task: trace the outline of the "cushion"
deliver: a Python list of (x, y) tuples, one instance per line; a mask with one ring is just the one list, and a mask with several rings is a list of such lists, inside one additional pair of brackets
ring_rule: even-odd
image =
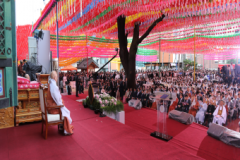
[(18, 84), (29, 84), (30, 82), (31, 81), (26, 78), (19, 76), (18, 75), (17, 80)]
[(38, 89), (40, 85), (39, 82), (35, 81), (31, 81), (29, 85), (28, 83), (28, 87), (31, 89)]
[(18, 84), (18, 89), (28, 89), (29, 85), (28, 87), (28, 84)]
[[(57, 121), (61, 120), (60, 119), (60, 114), (47, 114), (47, 116), (48, 122)], [(45, 117), (43, 114), (43, 118), (45, 121)]]

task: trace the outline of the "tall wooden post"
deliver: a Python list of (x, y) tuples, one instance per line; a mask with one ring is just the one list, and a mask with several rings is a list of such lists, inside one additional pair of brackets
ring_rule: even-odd
[(159, 77), (161, 77), (160, 65), (161, 51), (161, 40), (159, 36)]
[(180, 54), (178, 54), (178, 69), (179, 71), (180, 63)]
[(59, 87), (60, 81), (59, 77), (60, 79), (59, 72), (59, 60), (60, 62), (59, 55), (59, 43), (58, 39), (59, 35), (58, 24), (58, 1), (56, 1), (56, 29), (57, 33), (56, 36), (57, 34), (56, 39), (57, 47), (57, 51), (58, 65), (57, 63), (58, 67), (57, 74), (58, 75), (58, 79), (59, 79), (57, 83)]
[(195, 80), (195, 60), (196, 62), (195, 53), (196, 52), (195, 49), (196, 49), (195, 46), (195, 24), (194, 27), (194, 82)]
[(88, 73), (88, 43), (87, 39), (88, 41), (87, 36), (86, 34), (86, 46), (87, 58), (87, 78), (89, 74)]

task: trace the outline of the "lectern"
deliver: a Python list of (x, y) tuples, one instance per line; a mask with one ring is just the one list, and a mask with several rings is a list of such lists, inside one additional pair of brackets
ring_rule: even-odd
[(176, 99), (176, 95), (175, 93), (171, 93), (155, 91), (153, 96), (150, 98), (155, 99), (155, 100), (157, 107), (157, 126), (156, 131), (150, 134), (152, 136), (159, 139), (166, 141), (168, 141), (172, 139), (172, 136), (168, 135), (167, 130), (167, 124), (166, 120), (168, 108), (169, 103), (171, 103), (171, 101)]

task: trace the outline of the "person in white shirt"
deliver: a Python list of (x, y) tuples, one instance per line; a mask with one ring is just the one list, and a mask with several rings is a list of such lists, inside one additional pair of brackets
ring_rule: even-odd
[(207, 109), (208, 106), (207, 105), (206, 99), (204, 97), (202, 102), (201, 100), (199, 103), (199, 110), (196, 115), (196, 121), (199, 123), (203, 124), (204, 123), (205, 113)]
[(214, 118), (213, 119), (213, 123), (218, 123), (220, 125), (224, 124), (225, 122), (226, 124), (227, 112), (226, 114), (226, 109), (224, 105), (224, 101), (222, 100), (221, 99), (220, 103), (216, 109), (213, 114)]

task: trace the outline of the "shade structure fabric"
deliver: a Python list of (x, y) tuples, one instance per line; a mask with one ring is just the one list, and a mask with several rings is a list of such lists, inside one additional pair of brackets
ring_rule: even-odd
[[(36, 29), (41, 29), (50, 30), (52, 35), (56, 35), (56, 9), (58, 10), (59, 30), (59, 34), (63, 36), (76, 36), (76, 40), (66, 38), (60, 43), (60, 57), (67, 57), (75, 55), (77, 52), (79, 57), (93, 56), (102, 58), (109, 57), (114, 55), (114, 47), (118, 47), (117, 36), (118, 36), (116, 20), (118, 16), (126, 15), (126, 32), (129, 32), (128, 46), (130, 47), (131, 39), (135, 22), (140, 22), (140, 35), (142, 35), (154, 21), (164, 13), (166, 15), (165, 19), (156, 26), (151, 33), (139, 46), (139, 48), (147, 50), (149, 49), (157, 51), (161, 48), (161, 52), (177, 54), (202, 54), (211, 55), (204, 58), (214, 60), (230, 59), (235, 58), (239, 49), (240, 21), (240, 0), (205, 0), (191, 1), (185, 0), (181, 1), (177, 0), (162, 1), (156, 0), (118, 0), (114, 1), (108, 0), (75, 0), (69, 1), (65, 0), (58, 2), (58, 9), (55, 5), (56, 0), (51, 0), (43, 11), (42, 16), (35, 22), (33, 31)], [(157, 61), (156, 56), (145, 55), (144, 60), (148, 62)], [(56, 53), (56, 46), (53, 38), (51, 47)], [(101, 44), (101, 47), (93, 47), (96, 43)], [(61, 48), (65, 46), (68, 48)], [(70, 47), (68, 44), (72, 44)]]
[(68, 66), (67, 66), (61, 69), (61, 71), (70, 71), (77, 70), (77, 68), (76, 68), (71, 65), (70, 65)]
[(16, 33), (17, 49), (17, 56), (18, 60), (29, 59), (28, 44), (28, 37), (31, 36), (32, 25), (23, 25), (21, 26), (17, 26), (16, 29), (17, 35)]

